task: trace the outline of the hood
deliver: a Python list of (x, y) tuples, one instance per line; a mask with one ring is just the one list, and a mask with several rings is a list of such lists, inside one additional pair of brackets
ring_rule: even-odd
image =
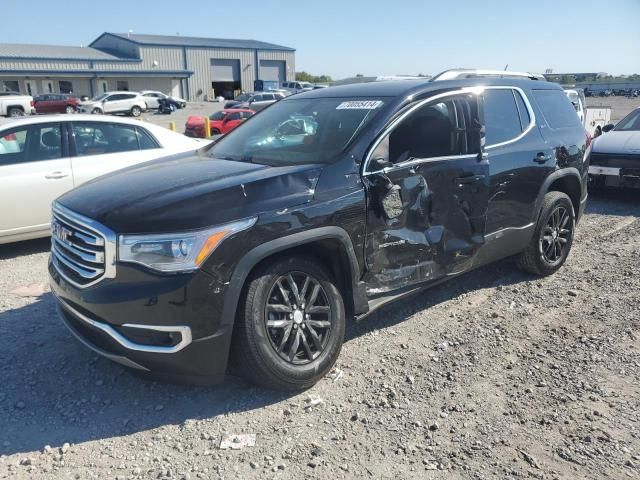
[(628, 155), (631, 154), (640, 154), (640, 131), (616, 131), (614, 130), (602, 135), (595, 140), (592, 151), (595, 153), (618, 154)]
[(90, 106), (99, 104), (101, 102), (89, 100), (85, 101), (80, 101), (79, 104), (81, 106)]
[(64, 206), (80, 214), (96, 220), (118, 233), (159, 233), (198, 229), (256, 215), (262, 212), (288, 208), (311, 201), (322, 167), (317, 165), (301, 165), (289, 167), (274, 167), (250, 163), (221, 160), (201, 154), (183, 154), (172, 156), (135, 166), (97, 178), (61, 196), (57, 201)]

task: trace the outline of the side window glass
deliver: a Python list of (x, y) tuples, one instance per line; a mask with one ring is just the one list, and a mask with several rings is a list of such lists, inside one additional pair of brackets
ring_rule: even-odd
[(518, 136), (522, 131), (519, 114), (512, 89), (487, 89), (484, 93), (484, 120), (486, 132), (486, 145), (489, 146), (511, 140)]
[(534, 90), (533, 95), (537, 103), (540, 107), (547, 122), (552, 129), (576, 127), (581, 124), (573, 106), (562, 90)]
[(3, 135), (0, 139), (0, 166), (23, 162), (25, 156), (27, 137), (27, 128), (24, 128), (14, 129), (2, 134)]
[(159, 148), (158, 144), (148, 131), (147, 132), (144, 128), (136, 127), (137, 135), (138, 133), (138, 138), (139, 146), (141, 150)]
[(83, 156), (105, 154), (139, 150), (138, 136), (134, 126), (117, 124), (112, 124), (101, 122), (80, 122), (73, 125), (73, 129), (76, 145), (76, 152), (78, 156)]
[(419, 108), (407, 117), (387, 135), (372, 154), (372, 158), (381, 158), (395, 164), (414, 159), (419, 159), (479, 153), (480, 149), (480, 123), (478, 119), (478, 110), (477, 101), (474, 96), (465, 94), (453, 96), (436, 103), (429, 103)]
[(40, 127), (35, 125), (32, 129), (32, 133), (35, 137), (36, 141), (31, 144), (33, 150), (28, 159), (29, 161), (46, 160), (54, 159), (62, 157), (62, 138), (60, 124), (45, 126)]
[(521, 127), (523, 131), (528, 127), (531, 122), (531, 118), (528, 110), (523, 99), (521, 94), (514, 90), (513, 92), (515, 96), (518, 110), (520, 117)]
[(240, 112), (234, 112), (229, 115), (226, 120), (228, 121), (239, 120), (240, 120), (241, 117)]

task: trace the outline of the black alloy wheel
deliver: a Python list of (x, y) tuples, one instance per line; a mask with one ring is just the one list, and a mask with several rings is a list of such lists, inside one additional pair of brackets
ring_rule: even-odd
[(571, 217), (567, 209), (563, 206), (559, 204), (552, 213), (542, 231), (539, 239), (540, 245), (540, 251), (544, 259), (549, 265), (554, 266), (564, 259), (565, 254), (564, 250), (572, 237), (573, 222), (570, 223)]
[(576, 218), (572, 201), (566, 193), (555, 191), (551, 191), (545, 195), (539, 213), (538, 220), (531, 239), (527, 247), (518, 258), (518, 267), (530, 273), (543, 276), (555, 273), (565, 262), (568, 256), (573, 242)]
[(267, 330), (271, 345), (279, 356), (286, 361), (295, 365), (308, 364), (318, 357), (325, 347), (331, 331), (332, 319), (332, 312), (328, 299), (327, 294), (319, 281), (309, 274), (301, 272), (292, 272), (284, 276), (277, 277), (269, 293), (264, 315)]
[(262, 263), (246, 282), (238, 309), (238, 313), (232, 339), (232, 355), (234, 363), (245, 377), (255, 383), (269, 388), (281, 390), (302, 390), (310, 387), (326, 376), (337, 360), (344, 340), (346, 318), (342, 296), (332, 275), (319, 260), (311, 257), (282, 255)]

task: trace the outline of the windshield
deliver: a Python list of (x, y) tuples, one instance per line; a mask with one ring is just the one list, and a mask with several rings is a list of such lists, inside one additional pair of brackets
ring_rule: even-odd
[(224, 111), (219, 111), (210, 115), (210, 120), (223, 120), (226, 114)]
[(275, 166), (285, 166), (315, 163), (332, 163), (350, 142), (356, 137), (381, 109), (384, 103), (382, 99), (314, 98), (316, 99), (294, 99), (277, 102), (254, 117), (240, 128), (234, 130), (211, 147), (210, 155), (220, 159), (249, 162)]
[(100, 95), (99, 95), (92, 98), (92, 101), (100, 101), (108, 96), (109, 95), (105, 93)]
[(618, 131), (640, 131), (640, 109), (637, 109), (628, 115), (617, 124), (613, 130)]

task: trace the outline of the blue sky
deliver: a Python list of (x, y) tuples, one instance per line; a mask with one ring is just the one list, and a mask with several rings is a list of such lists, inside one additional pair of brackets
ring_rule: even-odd
[(66, 0), (62, 2), (47, 0), (1, 0), (3, 24), (0, 34), (0, 42), (86, 45), (104, 31), (167, 34), (229, 38), (252, 38), (297, 48), (296, 69), (340, 78), (354, 75), (433, 74), (450, 67), (471, 66), (502, 69), (508, 63), (511, 69), (541, 72), (552, 67), (554, 72), (605, 71), (614, 74), (640, 73), (640, 0), (442, 0), (438, 1), (418, 0), (303, 0), (179, 1), (157, 0)]

